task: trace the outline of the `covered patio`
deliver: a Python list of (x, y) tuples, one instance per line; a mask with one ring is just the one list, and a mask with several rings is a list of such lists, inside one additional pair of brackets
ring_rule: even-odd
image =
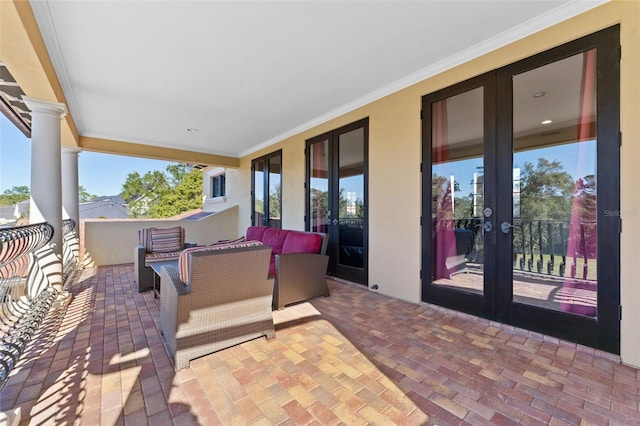
[(358, 285), (330, 280), (331, 296), (318, 298), (274, 312), (276, 339), (257, 339), (198, 359), (176, 374), (164, 349), (158, 327), (159, 305), (152, 292), (137, 293), (132, 263), (78, 270), (65, 285), (74, 297), (63, 316), (46, 321), (3, 390), (0, 411), (21, 406), (23, 424), (177, 424), (316, 424), (321, 425), (344, 424), (640, 424), (640, 371), (621, 364), (618, 356), (426, 304), (414, 304), (373, 293)]

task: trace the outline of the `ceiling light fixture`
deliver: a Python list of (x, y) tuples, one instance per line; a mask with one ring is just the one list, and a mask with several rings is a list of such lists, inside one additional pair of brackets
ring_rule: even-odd
[(197, 133), (198, 131), (198, 129), (196, 128), (187, 128), (187, 131), (193, 133)]
[(532, 97), (534, 98), (538, 98), (542, 97), (546, 95), (546, 91), (541, 91), (533, 93)]
[(552, 123), (552, 120), (547, 119), (541, 122), (542, 125), (547, 125)]

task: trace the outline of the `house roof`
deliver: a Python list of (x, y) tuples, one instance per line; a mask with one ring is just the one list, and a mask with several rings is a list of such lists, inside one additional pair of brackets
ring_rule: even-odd
[[(198, 164), (238, 165), (236, 159), (252, 152), (518, 39), (602, 4), (605, 0), (434, 1), (282, 2), (73, 2), (46, 0), (2, 4), (16, 9), (22, 20), (34, 19), (46, 45), (46, 54), (37, 51), (40, 60), (51, 60), (56, 73), (50, 94), (60, 85), (64, 94), (55, 94), (58, 101), (67, 103), (71, 114), (65, 120), (63, 142), (91, 150), (177, 159), (176, 152), (149, 148), (177, 149), (200, 153)], [(11, 62), (30, 70), (30, 55), (21, 48)], [(35, 88), (35, 81), (13, 74), (17, 82)], [(17, 31), (31, 31), (27, 22)], [(24, 90), (33, 97), (38, 90)], [(22, 39), (33, 40), (33, 33)]]
[(130, 212), (124, 204), (124, 202), (120, 196), (115, 196), (111, 197), (100, 197), (93, 201), (79, 204), (79, 213), (80, 219), (95, 218), (124, 219), (130, 217)]

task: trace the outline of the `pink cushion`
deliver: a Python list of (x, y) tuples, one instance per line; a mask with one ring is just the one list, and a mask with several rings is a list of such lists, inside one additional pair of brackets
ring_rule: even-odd
[(275, 228), (268, 228), (264, 231), (263, 238), (260, 240), (266, 245), (272, 247), (272, 255), (278, 254), (282, 253), (282, 249), (284, 241), (289, 231)]
[(212, 252), (224, 250), (232, 248), (252, 247), (264, 245), (259, 241), (245, 241), (238, 243), (219, 243), (207, 246), (201, 246), (190, 248), (183, 250), (179, 257), (178, 263), (179, 275), (181, 281), (186, 284), (190, 284), (190, 269), (191, 255), (196, 252)]
[(246, 239), (249, 240), (255, 240), (262, 241), (262, 238), (265, 231), (265, 230), (269, 228), (265, 226), (249, 226), (246, 232)]
[(322, 243), (322, 236), (318, 234), (305, 232), (293, 231), (289, 231), (283, 243), (281, 253), (309, 253), (318, 254), (320, 251)]
[(272, 254), (270, 258), (269, 271), (268, 279), (269, 278), (274, 278), (276, 274), (275, 255)]

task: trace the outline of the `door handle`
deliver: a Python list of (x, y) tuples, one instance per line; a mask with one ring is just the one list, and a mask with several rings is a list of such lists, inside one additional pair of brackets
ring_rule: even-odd
[(515, 225), (513, 225), (507, 222), (503, 222), (501, 225), (501, 230), (504, 234), (508, 234), (510, 228), (515, 228)]
[(484, 232), (491, 232), (493, 228), (493, 226), (491, 222), (489, 221), (485, 221), (483, 225), (483, 228)]

